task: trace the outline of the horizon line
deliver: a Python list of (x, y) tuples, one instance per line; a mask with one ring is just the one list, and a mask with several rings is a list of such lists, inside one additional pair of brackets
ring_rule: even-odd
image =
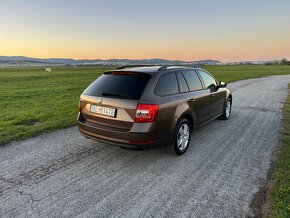
[(0, 53), (0, 57), (21, 57), (35, 59), (69, 59), (78, 61), (87, 60), (101, 60), (105, 61), (114, 59), (119, 60), (125, 59), (130, 60), (150, 60), (157, 59), (169, 61), (178, 61), (189, 62), (200, 61), (209, 60), (218, 61), (223, 63), (230, 62), (257, 62), (264, 61), (262, 62), (273, 61), (279, 61), (285, 58), (288, 60), (290, 59), (286, 57), (279, 58), (265, 59), (254, 59), (234, 60), (222, 60), (211, 58), (199, 59), (193, 60), (195, 59), (190, 60), (174, 59), (161, 58), (157, 57), (149, 58), (122, 58), (118, 57), (114, 58), (104, 58), (106, 59), (100, 58), (83, 58), (63, 57), (43, 57), (45, 56), (40, 57), (36, 57), (20, 55), (1, 55)]

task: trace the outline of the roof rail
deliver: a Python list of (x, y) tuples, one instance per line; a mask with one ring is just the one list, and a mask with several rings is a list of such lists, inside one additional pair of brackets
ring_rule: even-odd
[(166, 68), (170, 66), (169, 65), (165, 65), (161, 67), (158, 69), (158, 71), (162, 71), (168, 69)]
[(167, 69), (169, 67), (189, 67), (198, 68), (198, 66), (196, 65), (188, 65), (184, 64), (186, 65), (165, 65), (159, 68), (158, 71), (162, 71)]
[(123, 69), (137, 67), (159, 67), (157, 66), (161, 67), (157, 70), (160, 71), (162, 71), (167, 69), (169, 67), (189, 67), (198, 68), (198, 66), (196, 65), (186, 65), (188, 64), (180, 65), (161, 65), (161, 66), (159, 65), (148, 65), (144, 64), (142, 65), (127, 65), (121, 66), (115, 69), (118, 69), (116, 70)]
[(145, 65), (127, 65), (121, 66), (115, 69), (123, 69), (137, 67), (148, 67), (161, 66), (159, 65), (149, 65), (143, 64)]

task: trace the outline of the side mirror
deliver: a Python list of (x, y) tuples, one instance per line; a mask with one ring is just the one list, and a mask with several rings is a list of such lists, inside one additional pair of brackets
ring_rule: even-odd
[(223, 82), (219, 82), (219, 87), (222, 88), (226, 87), (227, 85), (227, 83)]

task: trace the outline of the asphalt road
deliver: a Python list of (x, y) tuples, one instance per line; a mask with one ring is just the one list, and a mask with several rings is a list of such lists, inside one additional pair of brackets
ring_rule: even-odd
[(241, 217), (253, 215), (250, 206), (253, 196), (258, 190), (266, 176), (269, 167), (273, 152), (279, 144), (279, 135), (281, 131), (281, 109), (287, 94), (287, 85), (290, 81), (290, 75), (235, 82), (228, 85), (233, 92), (233, 109), (231, 119), (227, 121), (216, 120), (195, 131), (189, 149), (184, 156), (173, 156), (168, 154), (162, 149), (146, 151), (135, 151), (125, 150), (83, 138), (74, 127), (41, 135), (37, 137), (9, 144), (0, 148), (0, 217), (69, 217), (73, 216), (86, 217)]

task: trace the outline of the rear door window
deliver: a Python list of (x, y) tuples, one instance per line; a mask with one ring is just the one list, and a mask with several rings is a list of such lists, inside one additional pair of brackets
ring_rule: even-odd
[(195, 71), (183, 71), (182, 73), (187, 83), (190, 90), (191, 91), (201, 90), (202, 89), (202, 85), (200, 80), (198, 76)]
[(184, 93), (182, 92), (189, 92), (189, 89), (187, 84), (183, 76), (179, 71), (177, 74), (177, 75), (180, 91), (180, 92)]
[(172, 73), (167, 73), (163, 75), (160, 77), (155, 89), (155, 94), (159, 95), (160, 96), (164, 96), (171, 95), (179, 93), (177, 80), (176, 77), (175, 73), (174, 72)]
[(85, 90), (83, 94), (93, 96), (99, 96), (114, 98), (135, 99), (139, 99), (144, 89), (148, 82), (151, 77), (149, 74), (125, 72), (112, 72), (106, 73), (101, 76), (96, 80)]

